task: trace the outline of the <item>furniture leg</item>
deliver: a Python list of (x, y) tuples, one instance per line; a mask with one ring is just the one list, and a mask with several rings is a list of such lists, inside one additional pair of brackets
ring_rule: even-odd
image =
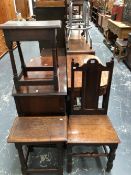
[(26, 67), (26, 65), (24, 61), (23, 54), (21, 48), (20, 43), (21, 42), (17, 41), (18, 50), (20, 58), (22, 71), (23, 71), (24, 76), (27, 76)]
[(73, 146), (69, 145), (67, 147), (67, 172), (70, 173), (71, 173), (72, 169), (72, 147)]
[(19, 158), (21, 165), (21, 170), (23, 175), (27, 175), (27, 165), (24, 155), (22, 147), (22, 145), (18, 143), (15, 143), (16, 148), (18, 151)]
[(9, 50), (9, 52), (11, 63), (12, 68), (13, 72), (13, 76), (15, 76), (13, 78), (16, 90), (20, 89), (19, 88), (18, 83), (18, 75), (16, 66), (15, 61), (14, 55), (13, 52), (13, 42), (11, 41), (10, 41), (6, 42), (6, 43)]
[(106, 171), (109, 172), (110, 172), (113, 166), (113, 161), (115, 158), (115, 154), (118, 144), (114, 144), (110, 146), (109, 145), (110, 150), (107, 164)]
[(58, 174), (61, 175), (63, 175), (63, 160), (64, 162), (63, 158), (64, 156), (63, 155), (63, 150), (64, 152), (63, 148), (63, 144), (61, 143), (62, 144), (58, 143), (57, 145), (58, 155), (58, 170), (59, 168), (58, 172), (59, 170)]
[(58, 60), (56, 52), (57, 52), (56, 49), (52, 49), (53, 60), (54, 74), (54, 88), (57, 92), (58, 90), (58, 70), (57, 72), (58, 68)]

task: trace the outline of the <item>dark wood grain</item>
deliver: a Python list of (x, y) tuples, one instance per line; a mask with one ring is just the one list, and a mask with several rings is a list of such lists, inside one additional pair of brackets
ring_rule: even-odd
[(78, 143), (78, 141), (81, 145), (81, 143), (92, 144), (97, 144), (120, 143), (120, 141), (116, 133), (114, 128), (113, 128), (112, 124), (107, 115), (77, 115), (79, 116), (73, 115), (69, 117), (68, 134), (68, 143)]
[(37, 116), (35, 117), (17, 117), (14, 122), (13, 126), (12, 126), (10, 134), (8, 138), (8, 142), (11, 143), (27, 143), (34, 142), (38, 143), (63, 141), (66, 141), (67, 139), (67, 117), (65, 116), (57, 116), (41, 117)]

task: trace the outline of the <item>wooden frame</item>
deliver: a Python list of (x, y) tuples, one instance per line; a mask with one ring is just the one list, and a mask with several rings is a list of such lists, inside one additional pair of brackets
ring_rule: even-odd
[[(3, 29), (7, 46), (9, 50), (10, 58), (13, 72), (14, 76), (14, 82), (16, 90), (19, 90), (20, 86), (26, 86), (45, 85), (54, 85), (54, 89), (57, 91), (59, 89), (58, 84), (58, 64), (57, 45), (57, 39), (56, 41), (57, 33), (57, 29), (62, 27), (61, 26), (61, 21), (57, 20), (55, 21), (10, 21), (0, 26)], [(52, 67), (26, 67), (24, 60), (24, 59), (20, 45), (20, 41), (35, 41), (35, 40), (39, 41), (42, 40), (46, 42), (49, 41), (52, 49), (52, 53), (53, 65)], [(47, 80), (21, 80), (23, 74), (25, 78), (26, 76), (29, 71), (53, 71), (53, 79)], [(14, 56), (13, 51), (13, 41), (16, 41), (17, 43), (19, 55), (20, 56), (21, 66), (22, 69), (19, 75), (17, 72), (16, 65)]]
[[(114, 63), (113, 59), (104, 66), (97, 61), (99, 60), (93, 59), (89, 59), (86, 63), (79, 67), (79, 63), (74, 63), (74, 60), (72, 60), (71, 71), (71, 80), (70, 103), (71, 108), (70, 112), (68, 126), (68, 130), (67, 153), (67, 170), (69, 174), (72, 170), (72, 157), (97, 157), (104, 156), (108, 158), (106, 169), (107, 173), (112, 169), (113, 165), (113, 161), (115, 158), (115, 154), (118, 144), (120, 141), (115, 130), (112, 125), (107, 114), (108, 105), (111, 83)], [(79, 145), (92, 146), (99, 146), (103, 147), (103, 151), (99, 153), (97, 152), (87, 152), (77, 153), (72, 150), (73, 146), (81, 146)], [(81, 87), (75, 87), (75, 72), (79, 71), (82, 73), (82, 82)], [(108, 79), (107, 84), (103, 87), (101, 84), (102, 72), (108, 71)], [(99, 107), (99, 96), (104, 96), (101, 103), (101, 107)], [(77, 97), (80, 97), (80, 103), (79, 105), (75, 102)], [(108, 152), (107, 146), (110, 150)]]

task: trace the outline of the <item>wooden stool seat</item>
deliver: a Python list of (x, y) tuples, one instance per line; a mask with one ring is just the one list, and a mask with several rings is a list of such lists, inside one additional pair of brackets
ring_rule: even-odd
[(75, 143), (96, 144), (109, 144), (119, 143), (120, 141), (107, 115), (71, 115), (69, 119), (68, 134), (68, 143), (71, 144)]
[(67, 139), (67, 117), (65, 116), (54, 116), (50, 117), (50, 116), (48, 117), (16, 117), (12, 127), (11, 130), (10, 134), (8, 138), (8, 142), (11, 143), (18, 143), (18, 142), (22, 143), (26, 143), (37, 142), (35, 143), (47, 142), (66, 141)]
[(122, 58), (124, 57), (124, 49), (126, 49), (127, 45), (127, 40), (117, 39), (115, 43), (114, 53), (114, 57), (116, 55), (116, 51), (118, 48), (119, 52), (118, 57), (118, 61)]
[[(21, 170), (23, 175), (27, 175), (31, 173), (43, 173), (52, 172), (56, 173), (56, 171), (59, 175), (63, 175), (63, 148), (64, 144), (67, 140), (67, 117), (65, 116), (47, 116), (38, 117), (40, 116), (32, 117), (27, 117), (23, 116), (25, 117), (16, 117), (12, 127), (8, 138), (8, 142), (11, 143), (15, 143), (16, 148), (17, 148), (20, 161), (21, 165)], [(53, 165), (52, 167), (30, 167), (29, 162), (30, 152), (34, 151), (33, 147), (55, 147), (57, 152), (57, 160), (58, 164), (54, 169)]]

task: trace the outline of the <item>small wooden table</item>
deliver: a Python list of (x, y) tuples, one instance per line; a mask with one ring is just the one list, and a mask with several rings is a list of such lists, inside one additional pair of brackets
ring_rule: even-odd
[[(39, 173), (56, 172), (60, 175), (63, 175), (63, 145), (67, 140), (67, 117), (65, 116), (46, 116), (38, 117), (40, 116), (33, 117), (29, 117), (23, 116), (25, 117), (16, 117), (10, 132), (8, 139), (8, 143), (15, 143), (16, 148), (17, 148), (21, 165), (21, 169), (23, 174), (34, 173)], [(58, 166), (55, 168), (41, 168), (39, 167), (35, 168), (31, 168), (28, 163), (29, 156), (32, 151), (33, 151), (32, 147), (50, 147), (54, 145), (57, 148), (58, 152)], [(24, 148), (26, 147), (27, 149)]]
[[(58, 63), (57, 46), (56, 41), (57, 33), (57, 29), (61, 28), (61, 21), (59, 20), (55, 20), (51, 21), (9, 21), (1, 25), (0, 26), (1, 29), (3, 29), (6, 43), (9, 50), (10, 58), (12, 66), (12, 68), (14, 76), (14, 81), (16, 90), (19, 90), (20, 85), (21, 86), (26, 86), (45, 85), (54, 85), (54, 89), (58, 91), (58, 71)], [(52, 51), (53, 65), (52, 67), (45, 67), (47, 66), (41, 67), (26, 67), (23, 56), (19, 41), (41, 41), (50, 42), (52, 47)], [(36, 81), (28, 80), (20, 80), (23, 75), (26, 77), (28, 71), (53, 71), (53, 79), (47, 80), (34, 80)], [(13, 51), (13, 41), (16, 41), (18, 48), (21, 64), (22, 72), (18, 75), (14, 56)]]
[(128, 37), (128, 33), (130, 33), (131, 31), (131, 24), (126, 22), (112, 21), (114, 20), (108, 19), (108, 29), (113, 33), (117, 35), (119, 39), (127, 39)]

